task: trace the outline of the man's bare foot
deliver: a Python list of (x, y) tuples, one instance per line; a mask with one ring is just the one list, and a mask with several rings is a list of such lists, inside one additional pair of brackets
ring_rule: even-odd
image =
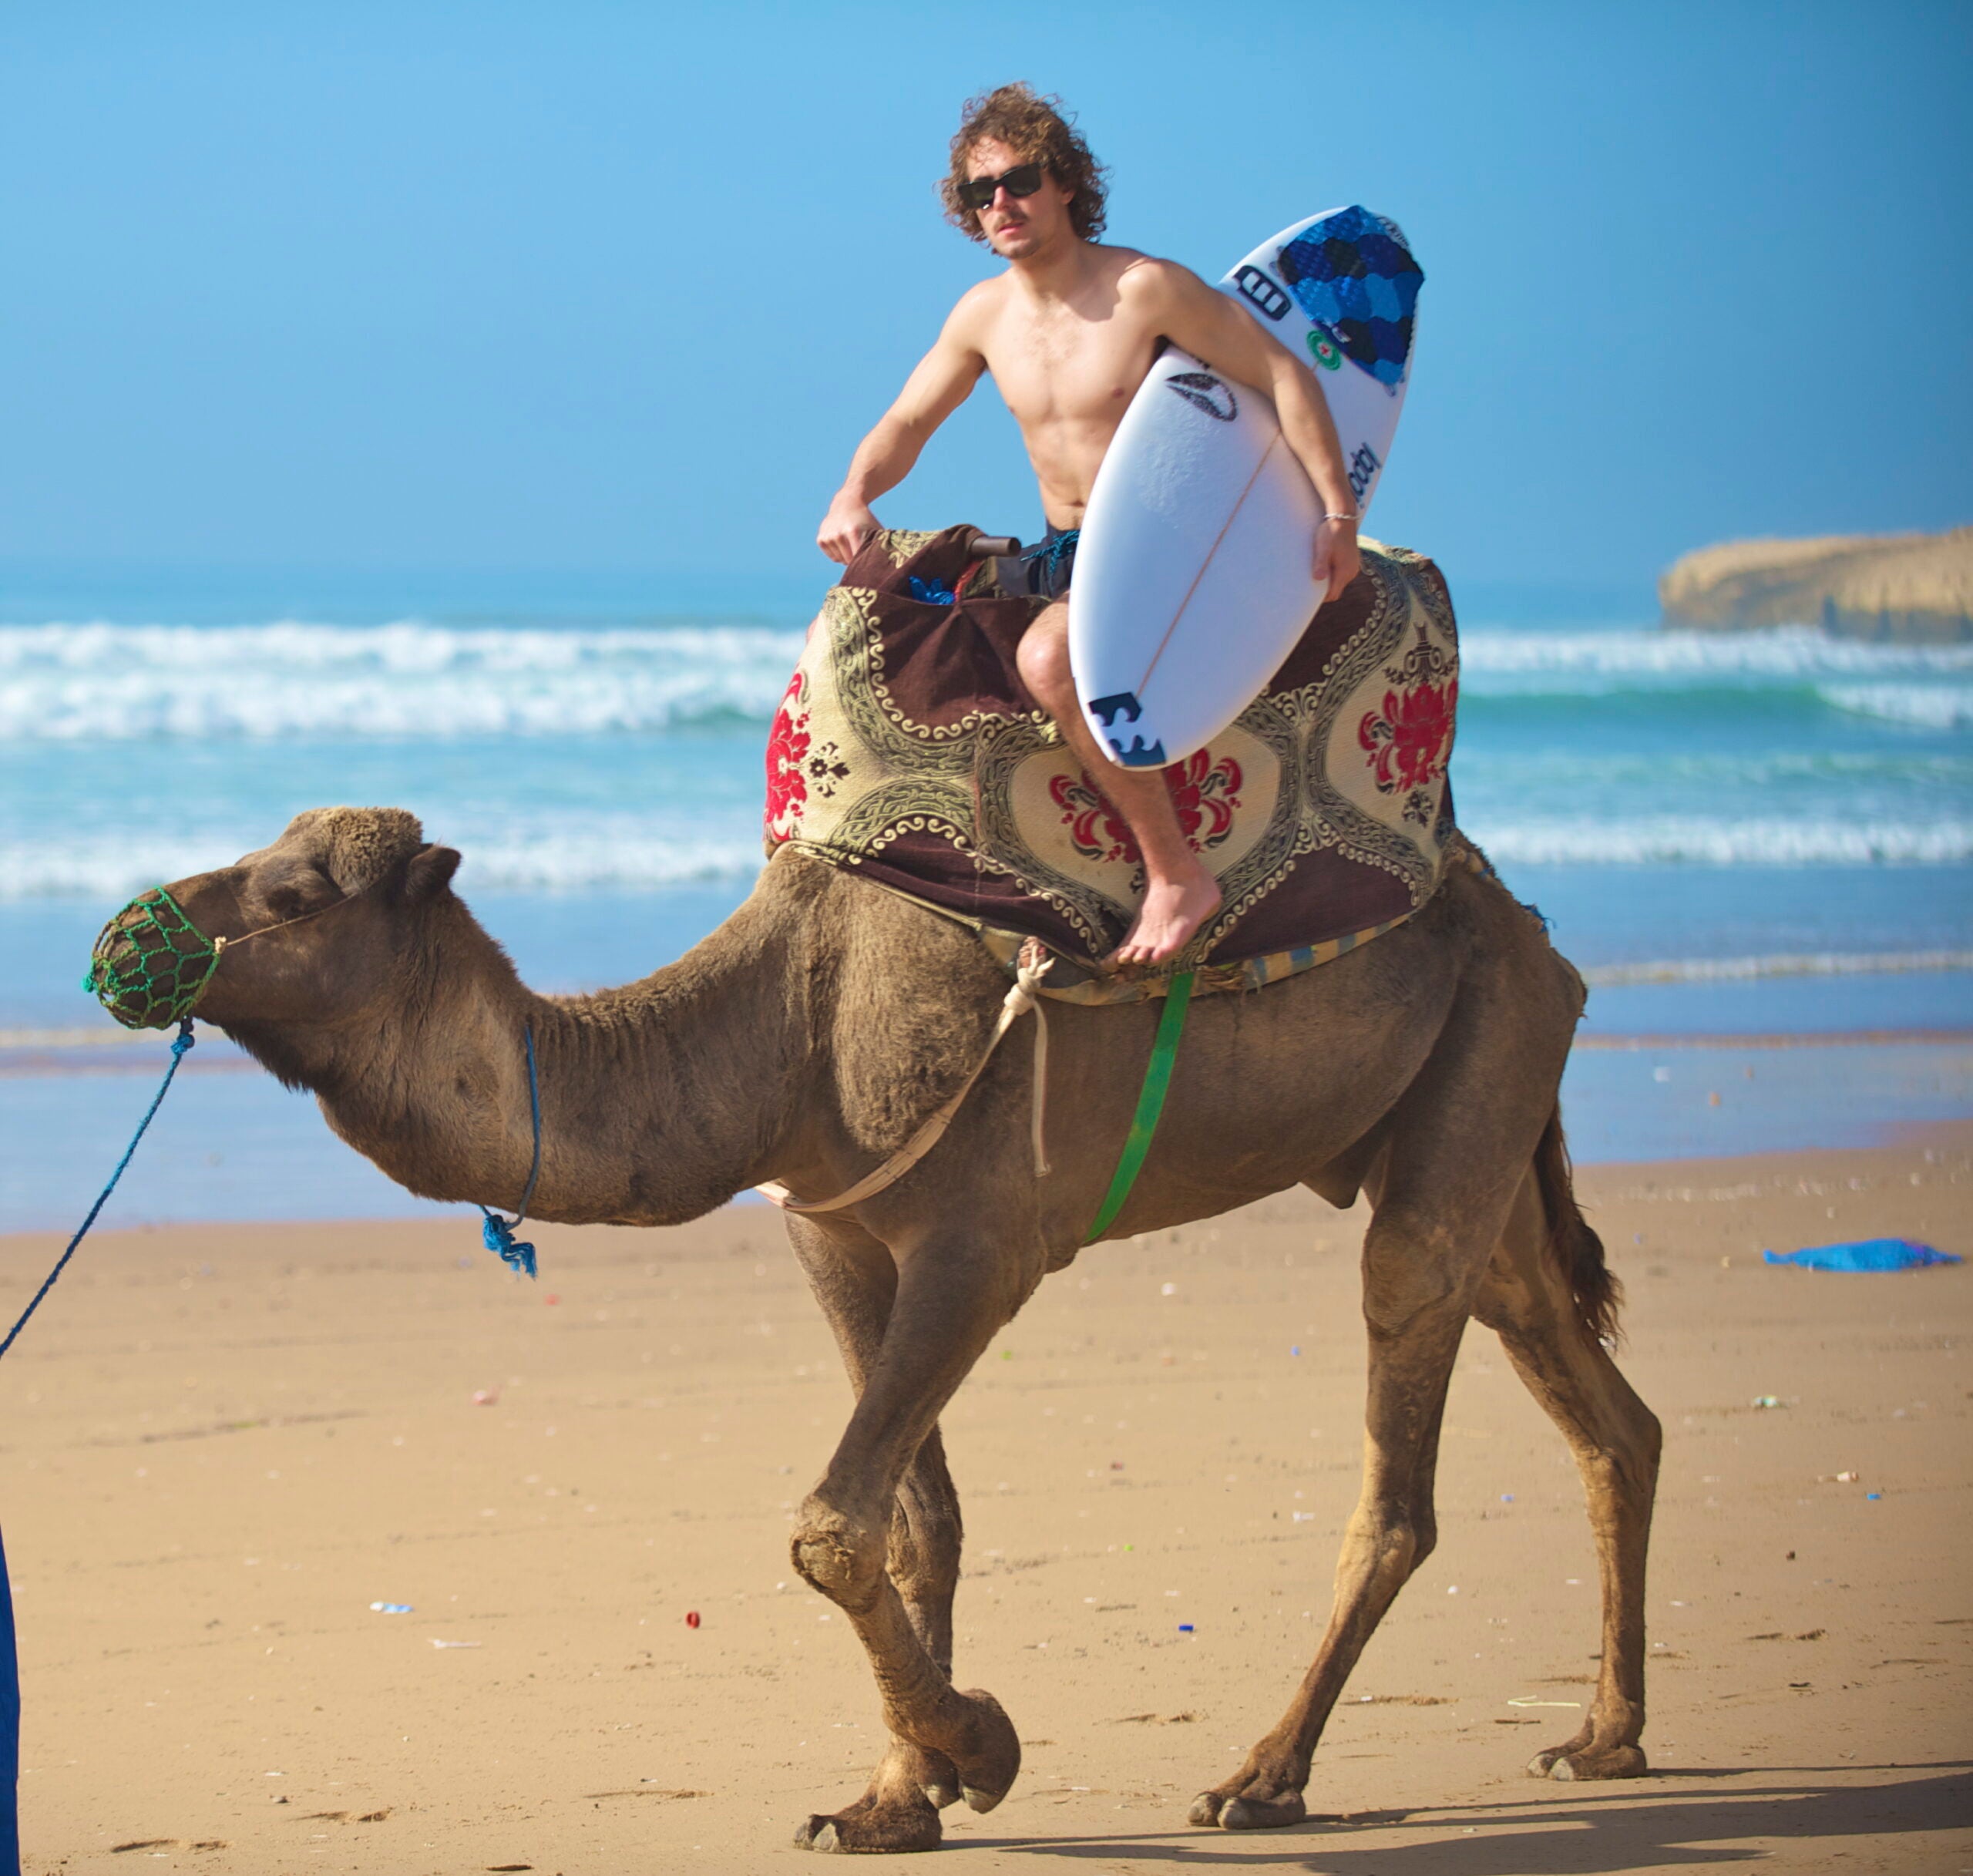
[(1108, 961), (1118, 967), (1163, 963), (1176, 955), (1219, 907), (1222, 897), (1215, 879), (1202, 868), (1175, 880), (1155, 881), (1150, 884), (1135, 922)]

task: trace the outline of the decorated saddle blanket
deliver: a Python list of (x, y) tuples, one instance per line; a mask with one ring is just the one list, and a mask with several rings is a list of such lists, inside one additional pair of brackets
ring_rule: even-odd
[[(1128, 827), (1023, 685), (1015, 664), (1017, 641), (1044, 602), (1001, 590), (992, 562), (970, 562), (970, 528), (930, 533), (887, 531), (872, 536), (829, 593), (775, 718), (768, 748), (765, 839), (770, 858), (785, 848), (849, 869), (973, 925), (1000, 951), (1037, 937), (1067, 967), (1050, 980), (1098, 980), (1096, 964), (1125, 934), (1145, 885), (1141, 861)], [(1447, 778), (1457, 689), (1457, 630), (1446, 585), (1433, 563), (1407, 550), (1364, 543), (1363, 575), (1316, 616), (1266, 690), (1218, 739), (1164, 771), (1183, 830), (1219, 880), (1224, 904), (1172, 967), (1202, 970), (1199, 989), (1264, 982), (1333, 956), (1411, 916), (1434, 893), (1454, 835)]]

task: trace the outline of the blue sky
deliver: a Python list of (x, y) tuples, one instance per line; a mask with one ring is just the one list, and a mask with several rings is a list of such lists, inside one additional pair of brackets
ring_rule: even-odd
[[(1448, 5), (992, 6), (369, 3), (118, 7), (79, 1), (0, 9), (0, 217), (9, 257), (0, 328), (0, 577), (31, 582), (52, 564), (107, 585), (160, 567), (220, 582), (299, 566), (413, 590), (439, 573), (543, 593), (599, 580), (640, 596), (797, 589), (829, 578), (812, 536), (849, 455), (960, 293), (993, 263), (941, 222), (931, 190), (964, 96), (1016, 76), (1064, 95), (1113, 176), (1111, 236), (1217, 274), (1266, 233), (1317, 208), (1358, 200), (1403, 223), (1427, 272), (1413, 389), (1372, 530), (1438, 556), (1456, 582), (1591, 583), (1639, 593), (1678, 552), (1723, 536), (1936, 526), (1973, 519), (1973, 8), (1965, 5)], [(985, 386), (879, 513), (891, 524), (1039, 527), (1032, 482), (1005, 411)]]

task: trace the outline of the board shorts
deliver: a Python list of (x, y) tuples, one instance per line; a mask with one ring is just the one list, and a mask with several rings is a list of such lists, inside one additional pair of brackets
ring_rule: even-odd
[(1050, 526), (1042, 543), (1018, 556), (1016, 589), (1030, 597), (1051, 601), (1061, 598), (1068, 590), (1081, 530), (1060, 530)]

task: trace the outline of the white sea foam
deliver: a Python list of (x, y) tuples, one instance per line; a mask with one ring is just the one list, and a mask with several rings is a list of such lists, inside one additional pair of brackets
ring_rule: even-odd
[(1497, 820), (1469, 814), (1461, 815), (1474, 838), (1497, 863), (1569, 865), (1697, 864), (1727, 866), (1900, 864), (1959, 866), (1973, 859), (1973, 822), (1950, 818), (1924, 822), (1774, 819), (1731, 819), (1684, 816)]
[(1854, 714), (1936, 730), (1973, 729), (1973, 690), (1945, 684), (1874, 684), (1818, 686), (1818, 694), (1832, 707)]
[(1973, 645), (1913, 646), (1882, 644), (1834, 637), (1811, 627), (1785, 627), (1728, 634), (1667, 630), (1535, 631), (1477, 628), (1461, 634), (1462, 671), (1477, 676), (1617, 680), (1701, 681), (1736, 678), (1799, 682), (1822, 677), (1945, 675), (1973, 672)]
[(1784, 953), (1742, 957), (1673, 959), (1585, 967), (1581, 972), (1585, 983), (1593, 987), (1679, 983), (1727, 982), (1782, 977), (1894, 974), (1973, 970), (1973, 950), (1941, 950), (1917, 952)]
[[(1965, 864), (1973, 860), (1973, 822), (1836, 822), (1662, 817), (1652, 819), (1477, 822), (1469, 829), (1488, 856), (1501, 866), (1697, 864), (1730, 866)], [(680, 815), (677, 834), (654, 828), (650, 818), (626, 815), (472, 825), (469, 815), (442, 831), (466, 854), (461, 890), (538, 892), (646, 891), (687, 883), (749, 876), (761, 864), (757, 825), (749, 812), (729, 809), (714, 816)], [(274, 829), (245, 819), (237, 825), (0, 840), (0, 901), (65, 896), (115, 899), (152, 884), (210, 869), (265, 843)]]
[[(728, 715), (764, 721), (771, 713), (801, 646), (798, 631), (732, 624), (580, 629), (449, 626), (408, 619), (381, 627), (351, 627), (293, 620), (223, 627), (78, 622), (0, 628), (0, 738), (42, 741), (576, 735), (655, 731)], [(1796, 626), (1733, 634), (1637, 630), (1540, 631), (1477, 629), (1464, 635), (1461, 654), (1468, 691), (1477, 695), (1814, 685), (1834, 707), (1938, 728), (1965, 723), (1973, 694), (1953, 681), (1973, 674), (1973, 646), (1904, 647), (1860, 643)]]
[[(569, 893), (649, 890), (696, 882), (746, 878), (762, 863), (758, 835), (752, 826), (667, 837), (628, 822), (600, 829), (590, 823), (489, 838), (459, 837), (466, 859), (458, 878), (459, 889), (469, 898), (476, 892)], [(153, 885), (204, 872), (265, 844), (274, 830), (263, 826), (210, 829), (200, 832), (72, 839), (63, 842), (0, 841), (0, 901), (67, 896), (113, 901)]]
[(95, 624), (0, 628), (0, 736), (26, 741), (127, 740), (163, 737), (219, 740), (318, 736), (412, 737), (578, 735), (658, 730), (729, 714), (764, 720), (771, 715), (801, 647), (799, 632), (741, 625), (570, 630), (453, 628), (405, 620), (380, 627), (347, 627), (295, 622), (223, 628)]

